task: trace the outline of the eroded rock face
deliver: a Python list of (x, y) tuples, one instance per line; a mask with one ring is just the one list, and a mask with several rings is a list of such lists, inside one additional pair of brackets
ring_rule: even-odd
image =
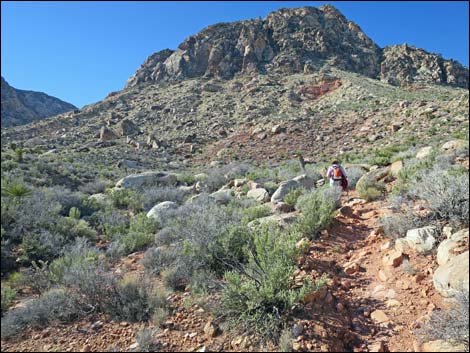
[(393, 85), (405, 86), (412, 83), (426, 83), (447, 84), (460, 87), (468, 87), (469, 78), (468, 69), (458, 63), (413, 47), (405, 46), (393, 46), (382, 49), (366, 36), (359, 26), (348, 20), (333, 6), (328, 5), (319, 7), (284, 8), (269, 14), (264, 20), (258, 19), (212, 25), (185, 40), (175, 51), (166, 49), (150, 56), (136, 73), (127, 81), (127, 88), (145, 82), (170, 81), (200, 77), (214, 77), (222, 79), (230, 79), (239, 73), (272, 73), (285, 74), (318, 72), (326, 62), (342, 70), (354, 72), (373, 78), (378, 78)]
[(469, 71), (464, 66), (453, 60), (445, 60), (440, 56), (429, 53), (424, 50), (406, 45), (401, 45), (391, 46), (384, 48), (383, 53), (384, 59), (381, 63), (380, 79), (395, 86), (404, 86), (414, 83), (427, 83), (446, 84), (463, 88), (467, 88), (469, 83)]

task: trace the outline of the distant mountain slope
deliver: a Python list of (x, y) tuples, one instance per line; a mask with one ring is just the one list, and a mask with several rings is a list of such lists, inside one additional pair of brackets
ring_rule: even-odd
[(52, 116), (72, 110), (77, 109), (74, 105), (63, 101), (59, 99), (40, 92), (15, 89), (7, 83), (3, 77), (1, 77), (1, 127), (21, 125)]

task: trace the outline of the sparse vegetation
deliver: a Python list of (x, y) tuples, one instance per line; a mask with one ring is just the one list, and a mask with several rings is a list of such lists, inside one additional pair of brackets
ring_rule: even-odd
[(451, 308), (447, 309), (435, 310), (429, 319), (422, 328), (417, 331), (418, 335), (423, 339), (427, 341), (441, 339), (454, 345), (461, 346), (465, 351), (469, 351), (469, 294), (468, 289), (460, 290), (451, 301)]

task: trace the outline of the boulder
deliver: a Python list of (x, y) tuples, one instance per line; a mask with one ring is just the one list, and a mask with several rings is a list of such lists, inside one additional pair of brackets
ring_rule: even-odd
[(131, 120), (127, 119), (123, 119), (118, 123), (116, 128), (115, 130), (118, 136), (132, 136), (137, 134), (140, 132), (138, 128)]
[(289, 180), (281, 182), (277, 190), (273, 194), (271, 198), (271, 202), (274, 203), (283, 202), (284, 198), (292, 189), (303, 188), (308, 190), (315, 187), (315, 182), (312, 178), (305, 175), (301, 175)]
[(233, 182), (233, 186), (236, 187), (240, 187), (246, 184), (248, 180), (249, 179), (243, 178), (241, 179), (234, 179)]
[(402, 160), (398, 160), (398, 161), (393, 162), (390, 167), (390, 173), (394, 175), (396, 175), (403, 167), (403, 162)]
[(177, 183), (177, 178), (175, 174), (163, 172), (145, 172), (145, 173), (130, 175), (123, 178), (119, 180), (116, 184), (116, 188), (140, 188), (152, 186), (163, 185), (173, 185)]
[(393, 250), (384, 255), (384, 256), (382, 260), (384, 266), (389, 267), (396, 267), (400, 266), (403, 260), (403, 254), (401, 251)]
[(137, 162), (129, 160), (123, 159), (118, 161), (116, 166), (119, 168), (123, 167), (126, 168), (133, 169), (140, 168), (140, 167)]
[(119, 137), (109, 128), (103, 126), (100, 131), (100, 140), (101, 142), (113, 140)]
[(426, 253), (430, 251), (434, 246), (436, 242), (436, 238), (438, 235), (438, 231), (436, 227), (432, 226), (425, 227), (408, 230), (405, 239), (408, 243), (408, 245), (419, 253)]
[(437, 252), (437, 262), (439, 265), (443, 265), (447, 263), (450, 259), (463, 252), (468, 250), (469, 238), (469, 229), (467, 228), (459, 231), (453, 234), (447, 239), (441, 242), (438, 247)]
[(164, 216), (165, 212), (169, 210), (178, 208), (178, 206), (176, 203), (169, 201), (165, 201), (156, 205), (147, 213), (147, 217), (157, 219), (155, 220), (160, 221), (162, 216)]
[(210, 194), (210, 197), (214, 199), (218, 204), (227, 204), (232, 200), (234, 196), (233, 195), (234, 193), (232, 189), (222, 189)]
[(427, 157), (431, 154), (432, 150), (432, 148), (431, 146), (427, 146), (420, 149), (416, 155), (416, 158), (419, 159), (423, 159)]
[(457, 290), (462, 289), (469, 290), (469, 251), (468, 251), (452, 258), (446, 263), (438, 267), (434, 273), (433, 278), (434, 287), (443, 297), (452, 297)]
[(366, 173), (362, 176), (359, 179), (356, 185), (356, 189), (361, 189), (361, 187), (364, 187), (376, 181), (378, 181), (384, 178), (388, 175), (390, 171), (390, 167), (382, 167), (370, 171)]
[(458, 139), (456, 140), (452, 140), (445, 143), (441, 146), (441, 150), (445, 152), (450, 152), (455, 150), (466, 145), (468, 146), (468, 142), (464, 140)]
[(297, 181), (293, 180), (289, 180), (281, 182), (278, 188), (273, 194), (271, 198), (271, 202), (273, 203), (277, 203), (283, 201), (285, 196), (289, 193), (290, 190), (295, 189), (300, 187), (299, 183)]
[(269, 194), (266, 189), (262, 188), (258, 188), (256, 189), (248, 190), (247, 197), (252, 198), (256, 200), (261, 202), (265, 202), (269, 201)]
[(45, 141), (38, 137), (33, 137), (35, 138), (28, 139), (28, 140), (24, 142), (24, 147), (28, 147), (29, 148), (42, 145), (45, 145), (46, 143)]
[(453, 344), (453, 343), (442, 340), (436, 340), (432, 341), (426, 342), (421, 345), (420, 350), (422, 352), (464, 352), (468, 351), (464, 345), (462, 344)]
[(296, 181), (300, 186), (301, 187), (308, 190), (313, 189), (315, 186), (315, 181), (310, 177), (304, 174), (305, 175), (301, 175), (294, 178), (292, 180)]

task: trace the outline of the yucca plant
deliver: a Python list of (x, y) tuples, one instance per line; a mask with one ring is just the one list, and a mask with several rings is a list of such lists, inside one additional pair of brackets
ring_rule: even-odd
[(13, 198), (21, 198), (29, 195), (33, 192), (32, 191), (24, 185), (19, 183), (8, 183), (4, 186), (2, 186), (1, 190), (3, 195)]

